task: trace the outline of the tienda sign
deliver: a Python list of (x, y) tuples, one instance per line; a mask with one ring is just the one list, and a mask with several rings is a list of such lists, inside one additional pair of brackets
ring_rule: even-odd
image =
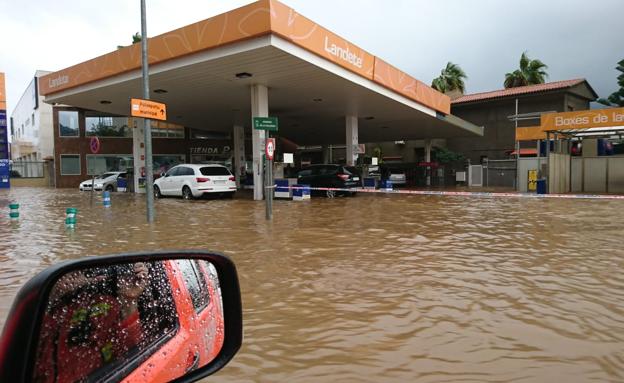
[(624, 126), (624, 108), (612, 108), (610, 109), (603, 109), (558, 113), (545, 114), (541, 116), (541, 126), (543, 130), (554, 130), (577, 129), (600, 127), (605, 127)]

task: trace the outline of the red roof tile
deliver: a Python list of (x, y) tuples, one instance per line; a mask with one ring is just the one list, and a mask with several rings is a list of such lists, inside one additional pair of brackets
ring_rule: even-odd
[(571, 80), (560, 81), (534, 85), (525, 86), (480, 93), (464, 95), (452, 101), (452, 104), (456, 104), (508, 97), (511, 96), (542, 92), (567, 88), (577, 85), (585, 81), (585, 79), (575, 79)]

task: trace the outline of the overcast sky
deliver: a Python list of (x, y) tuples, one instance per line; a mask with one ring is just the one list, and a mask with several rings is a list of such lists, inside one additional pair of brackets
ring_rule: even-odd
[[(513, 0), (282, 0), (305, 16), (428, 84), (449, 61), (459, 64), (468, 75), (467, 94), (503, 88), (504, 73), (516, 70), (521, 52), (528, 51), (530, 58), (539, 58), (548, 65), (549, 81), (585, 77), (602, 98), (616, 90), (616, 63), (624, 57), (624, 0)], [(95, 1), (73, 0), (0, 0), (0, 70), (6, 73), (8, 112), (12, 111), (37, 69), (58, 70), (114, 50), (116, 46), (129, 44), (133, 33), (140, 31), (140, 0), (115, 0)], [(247, 0), (147, 0), (148, 36), (154, 36), (252, 2)]]

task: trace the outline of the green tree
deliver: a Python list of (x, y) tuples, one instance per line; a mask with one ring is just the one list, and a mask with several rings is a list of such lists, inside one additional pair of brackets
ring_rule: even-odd
[(607, 106), (620, 106), (620, 107), (624, 106), (624, 59), (620, 61), (619, 60), (618, 65), (615, 69), (622, 73), (617, 77), (617, 82), (620, 87), (620, 89), (612, 93), (607, 99), (601, 98), (597, 100), (597, 102)]
[(446, 148), (440, 147), (441, 148), (436, 148), (435, 153), (435, 157), (438, 162), (444, 164), (462, 161), (465, 159), (463, 155), (459, 153), (454, 152)]
[(458, 64), (455, 64), (451, 62), (448, 62), (445, 68), (441, 72), (440, 76), (433, 80), (431, 86), (435, 89), (443, 93), (450, 92), (456, 90), (463, 94), (465, 90), (465, 85), (464, 80), (468, 78), (465, 73)]
[(379, 164), (382, 163), (382, 150), (380, 146), (378, 146), (373, 149), (373, 157), (377, 157), (378, 158), (378, 162)]
[[(142, 38), (140, 33), (138, 32), (132, 35), (132, 44), (134, 44), (140, 42), (141, 42)], [(117, 49), (120, 49), (125, 47), (127, 46), (119, 45), (118, 44)]]
[(510, 73), (506, 73), (505, 77), (504, 86), (506, 88), (510, 88), (529, 85), (540, 84), (544, 83), (546, 77), (548, 77), (546, 70), (549, 67), (538, 59), (532, 60), (528, 57), (527, 52), (523, 52), (520, 59), (520, 68)]

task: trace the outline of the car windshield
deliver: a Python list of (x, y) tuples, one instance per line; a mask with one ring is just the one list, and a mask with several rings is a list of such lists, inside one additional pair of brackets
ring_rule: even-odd
[(227, 168), (219, 166), (207, 166), (205, 167), (201, 167), (200, 170), (201, 174), (205, 176), (231, 176), (231, 174)]
[(116, 175), (118, 173), (114, 173), (110, 172), (108, 173), (104, 173), (96, 177), (98, 179), (103, 179), (111, 177)]

